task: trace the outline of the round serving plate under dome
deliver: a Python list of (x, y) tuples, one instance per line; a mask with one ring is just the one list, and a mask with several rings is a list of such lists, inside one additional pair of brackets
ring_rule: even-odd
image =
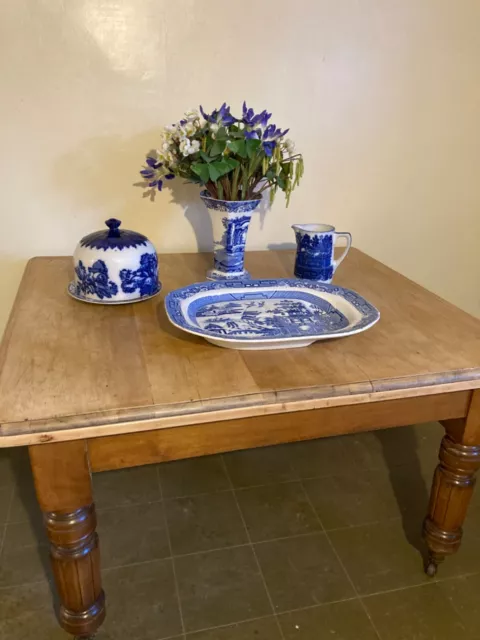
[(89, 234), (80, 241), (74, 253), (74, 266), (75, 274), (74, 281), (69, 284), (68, 293), (76, 299), (86, 302), (101, 304), (123, 304), (148, 299), (157, 294), (162, 287), (158, 279), (158, 261), (155, 248), (145, 235), (129, 230), (120, 229), (121, 222), (113, 218), (106, 221), (107, 229)]

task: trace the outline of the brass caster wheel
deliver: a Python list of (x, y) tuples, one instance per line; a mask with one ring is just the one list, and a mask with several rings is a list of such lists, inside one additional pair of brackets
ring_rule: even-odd
[(438, 568), (438, 565), (432, 560), (430, 560), (426, 566), (425, 571), (425, 572), (428, 576), (432, 578), (436, 576)]

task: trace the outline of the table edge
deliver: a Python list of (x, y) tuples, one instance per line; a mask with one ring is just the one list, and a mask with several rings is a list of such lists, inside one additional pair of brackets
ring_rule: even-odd
[(275, 391), (186, 402), (100, 411), (84, 414), (56, 417), (52, 418), (0, 423), (0, 448), (99, 437), (193, 425), (224, 420), (228, 420), (351, 405), (479, 389), (480, 385), (480, 368), (453, 371), (443, 374), (432, 374), (408, 377), (383, 379), (346, 385), (332, 385)]

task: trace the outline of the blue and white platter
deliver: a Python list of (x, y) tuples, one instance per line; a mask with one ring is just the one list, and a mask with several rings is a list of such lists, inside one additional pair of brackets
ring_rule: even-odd
[(380, 318), (379, 311), (356, 292), (335, 285), (300, 279), (270, 279), (266, 280), (243, 280), (220, 282), (205, 282), (191, 285), (171, 292), (166, 296), (165, 304), (168, 317), (172, 324), (185, 331), (202, 337), (215, 345), (236, 349), (275, 349), (307, 346), (316, 341), (347, 336), (364, 331), (374, 325)]

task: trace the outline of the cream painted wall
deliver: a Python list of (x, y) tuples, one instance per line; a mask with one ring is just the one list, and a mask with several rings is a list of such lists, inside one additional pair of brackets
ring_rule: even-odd
[(210, 109), (225, 100), (238, 108), (245, 96), (254, 107), (272, 109), (277, 125), (288, 126), (306, 160), (306, 176), (287, 211), (281, 197), (263, 219), (257, 217), (248, 236), (251, 250), (292, 241), (292, 222), (323, 221), (352, 232), (359, 247), (474, 314), (480, 314), (480, 37), (480, 2), (476, 0), (258, 0), (168, 0), (17, 0), (0, 5), (1, 117), (0, 121), (1, 219), (0, 331), (7, 317), (26, 259), (37, 254), (71, 254), (78, 239), (113, 215), (150, 236), (160, 252), (209, 249), (209, 225), (193, 187), (181, 188), (177, 194), (164, 193), (154, 205), (142, 199), (140, 191), (132, 186), (145, 151), (156, 144), (157, 127), (179, 118), (183, 110), (201, 102)]

